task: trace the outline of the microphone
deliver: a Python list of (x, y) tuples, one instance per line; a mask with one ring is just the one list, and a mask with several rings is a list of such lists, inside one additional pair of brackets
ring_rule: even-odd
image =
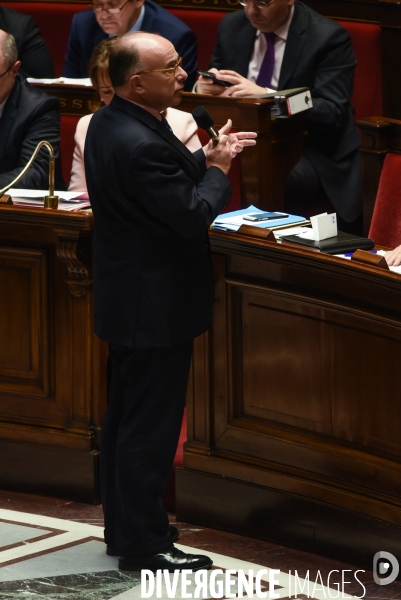
[(193, 118), (199, 127), (205, 130), (215, 143), (217, 143), (219, 139), (219, 135), (214, 126), (214, 121), (212, 116), (207, 109), (201, 106), (196, 107), (192, 113)]
[(0, 203), (5, 204), (12, 204), (12, 198), (4, 193), (7, 191), (20, 181), (29, 169), (35, 160), (41, 148), (46, 147), (49, 153), (49, 194), (44, 197), (44, 209), (57, 209), (59, 197), (54, 195), (55, 179), (55, 161), (54, 150), (51, 144), (47, 141), (40, 141), (35, 148), (33, 153), (28, 162), (16, 178), (10, 183), (0, 190)]

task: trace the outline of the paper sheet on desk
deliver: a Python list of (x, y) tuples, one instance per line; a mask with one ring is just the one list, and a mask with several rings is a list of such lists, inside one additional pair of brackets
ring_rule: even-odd
[[(7, 193), (12, 199), (14, 205), (38, 207), (43, 207), (44, 201), (44, 196), (49, 194), (49, 190), (35, 190), (29, 189), (11, 188)], [(59, 210), (76, 211), (81, 209), (90, 207), (90, 204), (87, 193), (81, 192), (55, 191), (54, 194), (59, 197)]]
[(46, 84), (48, 85), (54, 84), (75, 85), (80, 85), (84, 86), (91, 87), (92, 85), (90, 78), (71, 78), (61, 77), (53, 79), (43, 78), (32, 78), (30, 77), (26, 79), (30, 83)]
[[(48, 195), (49, 191), (47, 190), (43, 190), (15, 188), (12, 188), (8, 190), (7, 194), (14, 198), (19, 198), (29, 200), (29, 199), (36, 200), (43, 199), (44, 195)], [(66, 202), (74, 202), (78, 203), (83, 201), (88, 199), (80, 197), (85, 193), (84, 192), (70, 191), (57, 191), (57, 190), (53, 193), (56, 195), (62, 200)]]
[(298, 226), (288, 227), (290, 228), (276, 230), (275, 229), (274, 234), (277, 240), (280, 241), (281, 236), (307, 234), (307, 232), (311, 231), (312, 230), (308, 227)]

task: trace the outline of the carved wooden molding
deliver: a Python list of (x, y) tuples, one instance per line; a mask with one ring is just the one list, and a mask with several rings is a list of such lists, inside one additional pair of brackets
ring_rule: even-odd
[(67, 267), (68, 273), (68, 277), (66, 280), (70, 293), (74, 296), (79, 297), (84, 297), (92, 285), (92, 280), (89, 276), (88, 270), (84, 263), (80, 260), (78, 253), (79, 249), (80, 236), (79, 232), (70, 230), (56, 230), (58, 238), (56, 246), (56, 251), (57, 255)]

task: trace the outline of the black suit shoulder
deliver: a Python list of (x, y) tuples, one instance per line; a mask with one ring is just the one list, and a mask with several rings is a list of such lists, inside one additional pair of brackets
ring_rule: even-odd
[[(0, 124), (0, 187), (4, 186), (13, 180), (27, 163), (38, 143), (43, 140), (48, 141), (53, 147), (56, 159), (57, 183), (57, 189), (64, 189), (59, 161), (59, 147), (60, 127), (59, 104), (58, 100), (31, 86), (18, 74), (10, 95), (6, 102)], [(17, 187), (46, 189), (48, 185), (48, 169), (49, 157), (47, 149), (42, 149), (27, 173), (19, 183)]]
[(218, 31), (217, 40), (209, 68), (226, 69), (234, 70), (243, 76), (247, 77), (248, 67), (252, 53), (257, 30), (251, 24), (243, 11), (236, 11), (225, 16), (220, 23)]
[(21, 62), (21, 74), (26, 77), (49, 78), (54, 77), (54, 71), (53, 62), (48, 48), (42, 37), (34, 19), (30, 16), (8, 8), (0, 7), (0, 29), (12, 34), (16, 40), (18, 52), (18, 57)]

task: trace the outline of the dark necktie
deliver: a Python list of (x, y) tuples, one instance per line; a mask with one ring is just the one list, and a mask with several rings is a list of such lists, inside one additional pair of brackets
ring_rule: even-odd
[(162, 114), (161, 116), (161, 121), (164, 126), (171, 132), (173, 132), (172, 129), (167, 120)]
[(275, 58), (274, 43), (275, 35), (273, 32), (267, 33), (262, 32), (266, 39), (267, 45), (267, 49), (264, 57), (262, 63), (259, 74), (256, 81), (256, 84), (265, 87), (270, 87), (274, 68)]

